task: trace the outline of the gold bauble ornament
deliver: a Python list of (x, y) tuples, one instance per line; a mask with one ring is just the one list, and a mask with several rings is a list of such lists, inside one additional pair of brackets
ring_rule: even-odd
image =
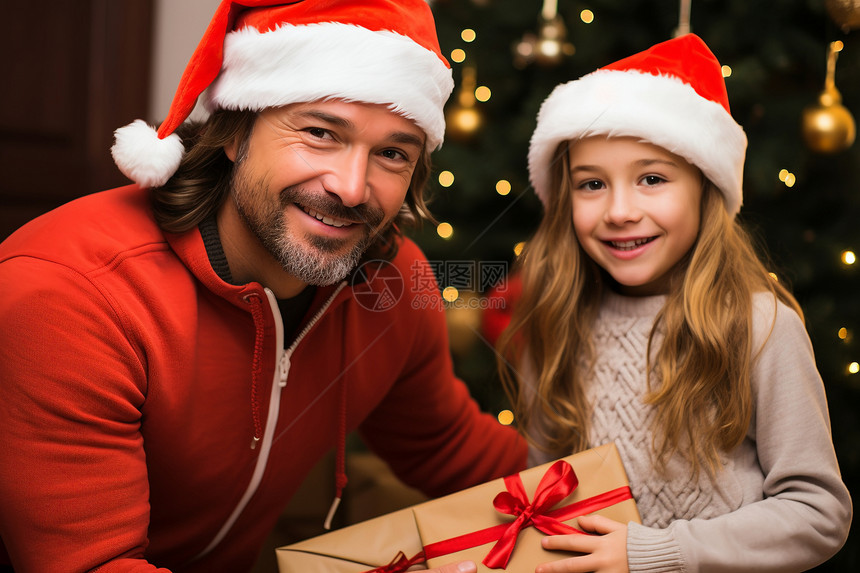
[(447, 134), (453, 139), (461, 141), (471, 139), (481, 127), (483, 123), (483, 118), (481, 114), (474, 106), (466, 107), (455, 105), (446, 113), (446, 118)]
[(818, 105), (809, 107), (803, 111), (803, 133), (806, 144), (813, 151), (821, 153), (835, 153), (848, 148), (853, 144), (856, 134), (856, 127), (853, 117), (845, 107), (838, 103), (830, 103), (840, 96), (837, 92), (832, 93), (824, 92), (820, 96)]
[(845, 150), (853, 144), (856, 136), (856, 127), (854, 119), (849, 110), (842, 105), (841, 95), (835, 85), (835, 65), (838, 52), (841, 48), (841, 42), (833, 42), (830, 46), (827, 65), (827, 74), (824, 90), (820, 93), (817, 104), (809, 106), (803, 111), (802, 122), (802, 130), (805, 143), (812, 151), (820, 153), (834, 153)]
[(530, 32), (526, 32), (523, 36), (513, 47), (513, 52), (514, 56), (513, 61), (514, 66), (519, 69), (523, 69), (533, 61), (535, 57), (535, 51), (537, 39), (536, 35)]
[(522, 68), (533, 62), (543, 67), (553, 67), (562, 63), (565, 57), (573, 55), (576, 51), (572, 43), (566, 41), (567, 31), (563, 20), (557, 11), (557, 0), (545, 0), (539, 19), (538, 33), (526, 32), (518, 43), (513, 46), (515, 68)]
[(476, 79), (476, 71), (474, 67), (468, 65), (463, 67), (461, 85), (456, 98), (456, 103), (446, 111), (446, 134), (453, 139), (464, 141), (471, 139), (483, 125), (483, 117), (481, 113), (476, 107), (475, 89), (477, 84)]
[(565, 57), (572, 55), (575, 50), (573, 45), (566, 41), (566, 28), (561, 17), (557, 15), (550, 20), (543, 21), (540, 25), (538, 35), (535, 41), (534, 56), (536, 63), (543, 67), (553, 67), (562, 63)]
[(860, 0), (826, 0), (825, 4), (827, 11), (832, 19), (839, 25), (843, 32), (847, 33), (853, 29), (860, 28)]

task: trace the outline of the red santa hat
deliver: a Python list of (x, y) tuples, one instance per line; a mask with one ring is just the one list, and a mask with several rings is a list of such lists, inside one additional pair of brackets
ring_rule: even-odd
[(579, 79), (557, 86), (540, 109), (528, 156), (530, 179), (536, 193), (546, 208), (550, 197), (550, 166), (559, 143), (593, 135), (632, 136), (654, 144), (684, 158), (699, 169), (723, 193), (729, 213), (736, 214), (742, 203), (742, 178), (747, 139), (741, 126), (732, 118), (721, 65), (706, 44), (696, 35), (688, 34), (659, 44), (586, 75)]
[(433, 17), (425, 0), (299, 0), (291, 2), (272, 0), (223, 0), (185, 70), (167, 116), (157, 131), (140, 119), (116, 131), (112, 155), (123, 174), (145, 187), (161, 186), (176, 172), (185, 148), (174, 130), (187, 119), (199, 96), (208, 112), (220, 109), (261, 111), (266, 108), (324, 99), (335, 99), (388, 105), (391, 110), (413, 120), (426, 133), (428, 150), (440, 147), (445, 130), (443, 106), (454, 87), (451, 70), (438, 45)]

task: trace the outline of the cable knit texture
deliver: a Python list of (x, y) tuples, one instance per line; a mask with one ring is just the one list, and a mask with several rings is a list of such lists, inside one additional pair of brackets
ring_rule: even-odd
[[(651, 453), (652, 408), (644, 406), (642, 398), (648, 387), (645, 375), (648, 336), (666, 297), (629, 298), (609, 293), (601, 308), (593, 336), (598, 354), (586, 393), (593, 408), (589, 440), (590, 447), (614, 441), (620, 452), (644, 524), (628, 524), (628, 560), (630, 572), (706, 571), (803, 571), (829, 558), (845, 542), (851, 519), (851, 500), (840, 476), (831, 440), (823, 385), (815, 367), (811, 346), (802, 322), (793, 311), (763, 293), (755, 297), (753, 349), (763, 348), (753, 361), (753, 388), (756, 412), (744, 442), (722, 458), (722, 469), (713, 482), (703, 473), (695, 480), (686, 462), (678, 456), (670, 460), (665, 477), (654, 469)], [(552, 457), (533, 450), (529, 462), (542, 463)], [(658, 334), (655, 347), (663, 340)]]
[(736, 509), (740, 504), (742, 493), (735, 482), (722, 484), (729, 501), (715, 490), (704, 472), (696, 481), (684, 463), (677, 459), (670, 461), (669, 480), (664, 480), (652, 472), (650, 450), (651, 435), (641, 429), (653, 427), (654, 409), (642, 407), (641, 398), (647, 391), (645, 375), (648, 338), (656, 314), (665, 302), (665, 297), (639, 299), (612, 297), (602, 310), (595, 334), (595, 345), (600, 351), (592, 382), (587, 391), (587, 398), (594, 407), (591, 422), (590, 442), (595, 445), (615, 440), (627, 469), (635, 475), (649, 476), (634, 485), (633, 491), (640, 509), (647, 516), (646, 524), (665, 528), (675, 519), (697, 517), (709, 518)]

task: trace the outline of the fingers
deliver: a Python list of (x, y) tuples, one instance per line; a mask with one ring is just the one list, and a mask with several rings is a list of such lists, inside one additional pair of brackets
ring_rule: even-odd
[(579, 534), (575, 533), (571, 534), (547, 536), (541, 539), (541, 544), (544, 549), (554, 551), (566, 551), (578, 553), (592, 553), (596, 547), (599, 538), (589, 535)]
[(601, 534), (607, 534), (626, 527), (626, 524), (616, 521), (601, 515), (593, 514), (594, 515), (581, 516), (578, 520), (579, 527), (587, 532), (591, 532)]
[(613, 573), (628, 573), (626, 547), (627, 525), (599, 515), (579, 517), (578, 523), (580, 528), (592, 534), (572, 534), (548, 536), (541, 539), (542, 548), (549, 550), (572, 552), (573, 556), (542, 564), (536, 568), (536, 573), (578, 573), (582, 572)]
[(535, 573), (590, 573), (594, 570), (587, 568), (588, 566), (577, 560), (569, 559), (563, 559), (557, 561), (545, 563), (538, 565), (535, 570)]

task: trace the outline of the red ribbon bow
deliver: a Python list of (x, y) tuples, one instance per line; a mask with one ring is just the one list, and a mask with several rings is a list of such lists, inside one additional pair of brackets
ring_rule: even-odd
[(411, 566), (492, 542), (496, 543), (482, 562), (489, 567), (495, 569), (505, 568), (510, 560), (519, 532), (526, 527), (533, 526), (545, 533), (552, 535), (585, 532), (567, 525), (563, 522), (610, 506), (632, 498), (629, 486), (624, 486), (554, 509), (550, 508), (570, 495), (578, 485), (578, 479), (569, 463), (560, 459), (549, 468), (542, 478), (535, 492), (534, 502), (530, 503), (522, 482), (518, 474), (503, 479), (507, 490), (496, 495), (493, 503), (497, 510), (517, 517), (512, 523), (494, 525), (487, 528), (424, 545), (424, 550), (411, 559), (406, 559), (402, 552), (387, 566), (375, 569), (366, 573), (401, 573)]
[(506, 567), (515, 546), (520, 531), (524, 528), (532, 525), (544, 533), (551, 535), (582, 532), (546, 514), (552, 507), (570, 495), (578, 485), (578, 479), (569, 463), (559, 460), (549, 468), (542, 478), (535, 492), (534, 501), (530, 503), (519, 473), (503, 479), (507, 490), (496, 495), (493, 506), (500, 512), (517, 517), (508, 527), (482, 562), (490, 568), (502, 568)]

